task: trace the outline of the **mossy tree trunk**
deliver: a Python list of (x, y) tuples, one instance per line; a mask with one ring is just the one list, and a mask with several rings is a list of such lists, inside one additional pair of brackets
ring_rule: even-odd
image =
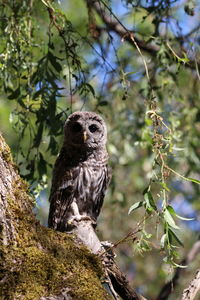
[(94, 299), (103, 300), (112, 298), (106, 292), (101, 283), (103, 272), (101, 262), (83, 246), (74, 241), (73, 237), (65, 233), (56, 232), (40, 225), (36, 219), (32, 211), (34, 204), (33, 200), (28, 193), (28, 185), (19, 176), (17, 168), (13, 162), (10, 150), (0, 134), (0, 223), (1, 241), (0, 252), (1, 256), (0, 273), (0, 299), (4, 300), (23, 299), (28, 300), (35, 299)]

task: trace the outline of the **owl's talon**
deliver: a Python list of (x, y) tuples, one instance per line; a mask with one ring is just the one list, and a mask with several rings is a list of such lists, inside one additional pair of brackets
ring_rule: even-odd
[(72, 225), (76, 223), (78, 223), (82, 221), (91, 221), (92, 225), (95, 226), (96, 226), (96, 221), (92, 218), (88, 216), (73, 216), (75, 217), (71, 217), (67, 222), (68, 225)]
[(77, 217), (71, 217), (67, 222), (68, 225), (72, 225), (77, 222), (78, 222), (78, 221)]
[(74, 220), (71, 219), (67, 221), (67, 224), (70, 225), (72, 224)]

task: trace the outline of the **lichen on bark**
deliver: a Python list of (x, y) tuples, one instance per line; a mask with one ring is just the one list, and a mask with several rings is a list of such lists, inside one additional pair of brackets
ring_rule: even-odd
[(57, 232), (40, 225), (33, 213), (34, 200), (30, 196), (28, 192), (28, 186), (26, 182), (20, 178), (9, 148), (0, 134), (0, 238), (1, 242), (0, 249), (1, 258), (0, 269), (0, 299), (5, 300), (17, 299), (24, 300), (40, 299), (44, 297), (60, 295), (64, 289), (72, 299), (88, 300), (92, 299), (105, 300), (111, 298), (104, 289), (101, 284), (101, 280), (104, 275), (101, 263), (97, 256), (91, 253), (82, 245), (78, 244), (75, 238), (71, 235), (64, 233)]

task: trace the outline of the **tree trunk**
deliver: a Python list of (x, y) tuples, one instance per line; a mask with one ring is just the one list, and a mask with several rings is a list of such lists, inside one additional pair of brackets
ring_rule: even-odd
[(56, 232), (39, 224), (32, 211), (34, 203), (33, 199), (28, 195), (28, 186), (26, 182), (20, 178), (17, 168), (13, 162), (9, 148), (0, 134), (0, 223), (1, 241), (0, 252), (1, 256), (0, 273), (0, 299), (5, 300), (17, 299), (24, 300), (38, 299), (43, 300), (91, 299), (100, 300), (111, 299), (111, 297), (102, 286), (101, 281), (104, 274), (101, 262), (97, 256), (91, 253), (82, 245), (74, 241), (73, 236), (65, 233)]

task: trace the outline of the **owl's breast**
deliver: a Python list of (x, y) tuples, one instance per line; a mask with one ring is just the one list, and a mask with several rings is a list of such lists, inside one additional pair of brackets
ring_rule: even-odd
[(105, 176), (104, 172), (104, 168), (101, 167), (97, 165), (86, 166), (82, 165), (79, 170), (79, 174), (76, 179), (74, 183), (75, 185), (75, 189), (74, 200), (77, 204), (79, 209), (79, 213), (82, 214), (86, 215), (93, 216), (96, 209), (95, 207), (98, 200), (99, 195), (101, 192), (102, 186), (102, 182)]
[(76, 198), (80, 198), (81, 201), (88, 201), (91, 197), (92, 199), (92, 191), (97, 180), (99, 172), (97, 168), (93, 167), (87, 167), (81, 166), (79, 170), (79, 174), (76, 179), (75, 185), (76, 187), (75, 189), (77, 192)]

